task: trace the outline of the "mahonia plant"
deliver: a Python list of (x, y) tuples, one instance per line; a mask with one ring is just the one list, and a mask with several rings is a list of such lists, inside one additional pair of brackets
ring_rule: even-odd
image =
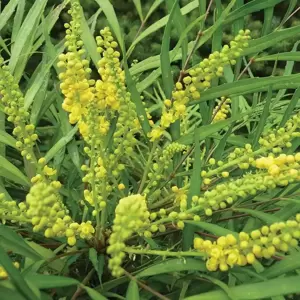
[[(67, 204), (58, 172), (45, 157), (39, 157), (36, 145), (40, 142), (35, 127), (30, 121), (30, 109), (24, 101), (24, 96), (3, 58), (0, 58), (0, 87), (1, 101), (16, 138), (16, 146), (29, 168), (30, 188), (23, 202), (12, 201), (4, 194), (0, 194), (0, 221), (30, 227), (33, 232), (42, 232), (46, 238), (62, 238), (70, 246), (76, 246), (78, 239), (85, 240), (88, 245), (109, 255), (108, 267), (116, 278), (124, 273), (122, 264), (127, 254), (140, 254), (181, 257), (190, 256), (205, 259), (208, 271), (225, 271), (237, 265), (242, 266), (254, 264), (260, 258), (270, 259), (277, 253), (285, 253), (298, 246), (300, 235), (300, 214), (288, 221), (275, 223), (250, 232), (231, 233), (213, 240), (195, 237), (194, 248), (188, 251), (153, 250), (134, 242), (140, 237), (146, 241), (157, 236), (167, 234), (169, 229), (184, 230), (187, 221), (198, 222), (202, 219), (210, 223), (214, 214), (251, 200), (260, 194), (300, 181), (300, 152), (291, 153), (293, 139), (300, 137), (300, 114), (295, 114), (282, 126), (266, 130), (258, 140), (258, 145), (246, 144), (222, 155), (222, 159), (216, 159), (209, 155), (206, 163), (203, 143), (200, 145), (202, 166), (196, 176), (202, 183), (191, 192), (191, 180), (189, 176), (193, 160), (190, 156), (195, 147), (170, 138), (169, 130), (176, 121), (182, 124), (185, 131), (189, 125), (188, 107), (193, 105), (193, 101), (201, 99), (201, 93), (210, 88), (213, 80), (222, 77), (226, 66), (235, 65), (247, 47), (250, 36), (250, 30), (240, 30), (237, 36), (220, 50), (214, 52), (187, 72), (182, 79), (177, 81), (170, 99), (163, 99), (161, 117), (153, 117), (145, 108), (144, 117), (137, 114), (137, 102), (143, 108), (143, 98), (133, 100), (126, 83), (126, 76), (122, 67), (126, 62), (109, 27), (105, 27), (96, 38), (97, 51), (100, 59), (95, 67), (91, 65), (88, 52), (82, 39), (82, 10), (79, 0), (71, 0), (69, 12), (72, 20), (66, 24), (65, 50), (58, 58), (60, 89), (63, 96), (62, 108), (68, 116), (70, 124), (78, 127), (78, 135), (84, 144), (84, 161), (81, 167), (83, 172), (79, 216), (73, 216)], [(216, 123), (229, 117), (231, 99), (225, 96), (217, 100), (217, 105), (211, 109), (211, 122)], [(0, 278), (7, 278), (7, 272), (0, 266)], [(150, 128), (147, 133), (141, 125), (147, 120)], [(177, 174), (178, 169), (184, 175), (185, 181)]]

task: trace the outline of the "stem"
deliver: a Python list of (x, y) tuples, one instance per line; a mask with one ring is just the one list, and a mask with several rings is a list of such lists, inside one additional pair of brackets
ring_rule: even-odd
[(180, 258), (185, 256), (190, 257), (204, 257), (205, 255), (205, 253), (190, 251), (181, 251), (175, 252), (159, 250), (138, 249), (127, 247), (123, 250), (126, 252), (132, 254), (143, 254), (150, 255), (163, 256), (176, 257)]
[(76, 300), (79, 295), (80, 297), (81, 292), (83, 291), (83, 287), (81, 286), (85, 286), (88, 283), (95, 271), (94, 267), (86, 276), (83, 280), (81, 285), (79, 286), (78, 287), (74, 294), (73, 295), (71, 299), (72, 300)]
[(137, 193), (140, 194), (142, 191), (145, 184), (150, 167), (151, 162), (152, 164), (152, 159), (156, 148), (158, 144), (158, 141), (155, 141), (153, 144), (150, 154), (148, 158), (148, 159), (143, 175), (139, 188)]

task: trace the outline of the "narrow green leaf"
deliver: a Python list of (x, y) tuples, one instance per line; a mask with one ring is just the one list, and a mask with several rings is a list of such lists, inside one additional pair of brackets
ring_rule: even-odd
[(19, 0), (10, 0), (6, 6), (4, 8), (0, 15), (0, 32), (2, 29), (7, 23), (9, 19), (14, 12), (18, 4)]
[(258, 0), (254, 0), (247, 3), (231, 13), (230, 13), (226, 19), (225, 24), (229, 24), (233, 22), (235, 20), (243, 17), (257, 11), (260, 11), (266, 8), (275, 6), (277, 4), (284, 1), (285, 0), (270, 0), (264, 1)]
[(34, 274), (27, 274), (27, 279), (32, 282), (34, 282), (36, 287), (40, 289), (45, 289), (58, 288), (76, 285), (78, 285), (78, 281), (72, 278), (67, 277), (50, 275)]
[(193, 258), (188, 258), (184, 259), (173, 259), (165, 260), (155, 265), (153, 265), (147, 268), (136, 275), (137, 278), (147, 277), (155, 275), (174, 272), (189, 271), (201, 271), (203, 272), (207, 270), (204, 261), (195, 259)]
[(250, 209), (240, 208), (234, 208), (234, 211), (242, 212), (248, 214), (253, 217), (257, 218), (263, 221), (265, 224), (270, 225), (274, 223), (282, 221), (281, 219), (273, 215), (269, 214), (259, 211)]
[(300, 269), (300, 253), (296, 253), (291, 255), (285, 256), (285, 258), (271, 266), (262, 273), (260, 275), (265, 277), (268, 278), (273, 278), (278, 277), (284, 274), (286, 274), (297, 269)]
[(136, 281), (132, 280), (131, 280), (128, 286), (126, 294), (126, 300), (139, 300), (140, 298), (138, 285)]
[(27, 43), (32, 40), (35, 33), (37, 29), (40, 18), (43, 12), (45, 6), (48, 0), (41, 0), (39, 1), (35, 1), (28, 13), (17, 35), (15, 44), (13, 48), (11, 57), (9, 63), (10, 72), (14, 75), (15, 68), (22, 62), (27, 58), (24, 55), (24, 53), (28, 53), (28, 49), (25, 49), (25, 45), (30, 47), (32, 46)]
[(113, 6), (110, 2), (109, 0), (95, 0), (99, 5), (102, 9), (110, 25), (110, 26), (114, 33), (116, 37), (123, 54), (125, 54), (126, 53), (124, 45), (124, 43), (118, 19), (114, 10)]
[[(193, 171), (191, 179), (189, 192), (188, 195), (187, 207), (189, 208), (191, 207), (192, 199), (193, 196), (198, 196), (199, 194), (199, 187), (201, 187), (202, 181), (202, 177), (198, 175), (201, 173), (201, 162), (200, 141), (199, 137), (200, 136), (195, 133), (195, 138), (194, 136), (195, 143), (194, 158), (193, 167)], [(194, 226), (188, 224), (184, 227), (183, 234), (183, 250), (186, 251), (191, 247), (193, 239), (194, 231)]]
[(171, 69), (171, 65), (169, 53), (170, 45), (170, 38), (172, 26), (173, 19), (176, 13), (177, 6), (178, 2), (178, 0), (176, 0), (173, 5), (170, 14), (163, 36), (162, 41), (161, 51), (160, 58), (160, 62), (162, 75), (162, 79), (165, 91), (166, 97), (169, 98), (171, 97), (173, 86), (173, 81)]
[(141, 0), (133, 0), (133, 2), (135, 6), (141, 21), (143, 22), (144, 16), (143, 18), (143, 13), (142, 9)]
[(223, 84), (223, 85), (211, 88), (205, 91), (201, 95), (201, 99), (196, 101), (191, 102), (190, 105), (194, 105), (199, 103), (203, 101), (211, 100), (225, 95), (230, 96), (234, 96), (255, 93), (253, 92), (258, 92), (267, 91), (272, 84), (272, 89), (275, 90), (293, 88), (298, 88), (300, 83), (300, 77), (299, 73), (294, 75), (284, 76), (271, 77), (261, 78), (252, 78), (240, 80), (236, 82), (228, 83)]
[(21, 294), (28, 300), (34, 300), (38, 299), (19, 272), (14, 266), (11, 261), (9, 257), (1, 246), (0, 247), (0, 262), (1, 266), (5, 269), (14, 285)]
[(12, 251), (17, 254), (27, 257), (35, 261), (40, 260), (43, 258), (23, 240), (15, 231), (11, 229), (7, 226), (1, 224), (0, 227), (0, 242), (1, 246)]
[(255, 61), (255, 62), (264, 61), (300, 61), (300, 51), (296, 52), (284, 52), (276, 54), (268, 55), (256, 58)]
[(282, 41), (286, 39), (293, 38), (300, 36), (300, 25), (289, 28), (281, 30), (275, 31), (267, 35), (249, 42), (249, 47), (247, 48), (243, 51), (243, 55), (246, 55), (255, 54), (264, 50), (276, 44), (278, 44)]
[(14, 182), (22, 185), (29, 186), (30, 184), (30, 182), (28, 178), (15, 166), (7, 160), (7, 159), (0, 155), (0, 176), (1, 176), (10, 180)]
[(0, 130), (0, 143), (2, 143), (6, 145), (10, 146), (14, 148), (16, 148), (16, 142), (17, 142), (14, 137), (13, 137), (4, 131)]
[(282, 119), (280, 123), (279, 127), (283, 127), (288, 119), (290, 118), (295, 108), (299, 101), (300, 97), (300, 87), (298, 87), (294, 93), (292, 99), (290, 100), (288, 105), (285, 111)]
[[(14, 44), (17, 35), (21, 26), (21, 22), (22, 24), (25, 8), (25, 0), (20, 0), (18, 4), (18, 6), (14, 19), (14, 20), (12, 31), (11, 40)], [(13, 45), (12, 46), (13, 48)]]
[(252, 142), (253, 148), (256, 149), (258, 145), (259, 138), (260, 138), (263, 131), (268, 117), (270, 113), (270, 106), (272, 99), (273, 90), (272, 89), (272, 85), (270, 85), (268, 91), (266, 98), (264, 107), (263, 111), (256, 128), (255, 129), (255, 130)]
[[(283, 278), (274, 279), (263, 282), (256, 283), (250, 284), (245, 284), (229, 288), (232, 293), (240, 300), (252, 300), (257, 299), (259, 300), (275, 296), (285, 295), (300, 292), (300, 284), (299, 286), (300, 279), (300, 275), (296, 276), (291, 276)], [(219, 291), (215, 291), (204, 293), (197, 295), (185, 298), (185, 300), (231, 300), (224, 291), (220, 290)]]
[(100, 293), (93, 289), (86, 286), (83, 287), (89, 296), (91, 300), (108, 300), (108, 299), (100, 294)]
[(78, 125), (76, 125), (64, 136), (49, 150), (45, 156), (46, 162), (48, 162), (64, 147), (70, 142), (71, 142), (75, 134), (77, 133), (78, 129)]
[(237, 237), (238, 237), (238, 234), (235, 232), (220, 226), (217, 226), (219, 225), (204, 222), (192, 221), (185, 221), (185, 223), (194, 225), (195, 226), (203, 230), (205, 230), (217, 236), (223, 236), (229, 234), (231, 234)]
[(97, 51), (97, 45), (94, 37), (89, 27), (84, 15), (83, 11), (81, 9), (81, 26), (82, 32), (81, 37), (84, 43), (84, 45), (91, 58), (93, 62), (96, 67), (98, 66), (98, 63), (101, 57), (99, 53)]

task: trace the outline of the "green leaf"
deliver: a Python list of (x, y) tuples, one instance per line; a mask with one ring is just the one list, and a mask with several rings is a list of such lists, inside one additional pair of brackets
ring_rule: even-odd
[(249, 2), (237, 9), (230, 13), (226, 19), (225, 24), (229, 24), (236, 20), (244, 17), (245, 16), (257, 11), (260, 11), (266, 8), (275, 6), (277, 4), (284, 1), (285, 0), (270, 0), (264, 1), (258, 0), (254, 0)]
[(288, 106), (287, 106), (282, 119), (280, 123), (279, 127), (283, 127), (288, 119), (290, 118), (293, 113), (294, 110), (299, 101), (300, 97), (300, 87), (298, 87), (294, 93), (292, 98), (289, 102)]
[(77, 133), (78, 129), (78, 125), (76, 125), (64, 136), (49, 150), (45, 156), (46, 162), (48, 162), (64, 147), (70, 142), (71, 142), (75, 134)]
[(1, 176), (10, 180), (14, 182), (25, 186), (29, 186), (30, 184), (30, 182), (28, 178), (15, 166), (7, 160), (7, 159), (0, 155), (0, 176)]
[(300, 25), (286, 29), (280, 30), (278, 30), (273, 32), (267, 35), (249, 42), (249, 47), (247, 48), (243, 51), (243, 55), (246, 55), (255, 54), (264, 50), (276, 44), (278, 44), (282, 41), (286, 39), (293, 38), (300, 36)]
[(178, 2), (178, 0), (176, 0), (173, 5), (171, 11), (163, 36), (162, 41), (161, 51), (160, 58), (160, 64), (161, 68), (163, 85), (165, 90), (166, 96), (168, 98), (170, 98), (172, 93), (173, 85), (173, 81), (171, 69), (171, 65), (169, 53), (170, 45), (170, 38), (172, 26), (173, 19), (175, 15)]
[(47, 0), (41, 0), (39, 1), (35, 1), (28, 13), (20, 29), (16, 38), (16, 41), (13, 48), (11, 57), (9, 63), (10, 72), (13, 74), (18, 65), (23, 65), (27, 55), (23, 55), (28, 53), (29, 49), (25, 47), (31, 47), (31, 43), (38, 26), (39, 21), (45, 7)]
[(270, 112), (270, 103), (271, 105), (273, 91), (272, 90), (272, 85), (270, 85), (266, 98), (266, 99), (263, 111), (261, 116), (255, 129), (254, 136), (252, 142), (253, 147), (256, 151), (256, 149), (258, 145), (259, 138), (260, 138), (266, 124), (266, 122)]
[[(25, 9), (25, 0), (20, 0), (18, 4), (18, 7), (15, 15), (14, 20), (12, 31), (11, 40), (14, 44), (15, 40), (15, 39), (18, 33), (22, 23)], [(10, 3), (12, 2), (11, 0)], [(13, 45), (12, 46), (13, 48)]]
[(268, 55), (260, 57), (255, 59), (255, 62), (264, 61), (300, 61), (300, 53), (299, 51), (297, 52), (284, 52), (276, 54)]
[(4, 131), (0, 130), (0, 143), (2, 143), (6, 145), (13, 147), (11, 148), (16, 148), (16, 142), (17, 142), (14, 137), (13, 137)]
[(84, 289), (90, 297), (91, 300), (108, 300), (108, 299), (100, 294), (100, 293), (93, 289), (86, 286), (83, 287)]
[(272, 89), (275, 90), (293, 88), (298, 88), (300, 81), (300, 74), (294, 74), (296, 75), (259, 78), (252, 78), (240, 80), (236, 82), (222, 84), (221, 86), (213, 87), (203, 92), (201, 96), (200, 100), (194, 101), (189, 103), (190, 105), (194, 105), (199, 103), (203, 101), (212, 100), (225, 95), (228, 96), (235, 96), (254, 93), (254, 92), (258, 92), (267, 91), (272, 84)]
[(136, 275), (136, 278), (148, 277), (150, 276), (167, 273), (186, 271), (201, 271), (203, 272), (207, 270), (205, 264), (206, 263), (201, 260), (199, 260), (191, 258), (188, 258), (184, 259), (173, 259), (165, 260), (155, 265), (153, 265), (147, 268)]
[[(201, 162), (200, 141), (199, 137), (200, 136), (195, 133), (194, 141), (195, 145), (194, 158), (193, 167), (193, 171), (191, 179), (189, 191), (188, 195), (187, 208), (191, 208), (192, 198), (194, 196), (198, 196), (199, 194), (199, 187), (201, 186), (202, 182), (202, 177), (198, 175), (201, 174)], [(188, 225), (184, 227), (183, 232), (183, 250), (186, 251), (191, 247), (193, 239), (194, 231), (194, 226), (187, 224)]]
[[(243, 114), (238, 115), (238, 116), (219, 121), (213, 124), (205, 125), (195, 129), (195, 132), (199, 139), (201, 141), (210, 136), (212, 136), (219, 131), (225, 128), (243, 117), (252, 113), (252, 109), (250, 111)], [(177, 142), (185, 145), (192, 144), (194, 141), (194, 133), (191, 133), (186, 135), (179, 138)]]
[(132, 280), (131, 280), (128, 286), (126, 294), (126, 300), (139, 300), (140, 298), (138, 285), (136, 281)]
[(0, 262), (1, 266), (5, 269), (14, 285), (19, 292), (28, 300), (33, 300), (38, 299), (19, 272), (14, 266), (11, 261), (9, 257), (1, 246), (0, 247)]
[(270, 225), (274, 223), (282, 221), (281, 219), (273, 215), (269, 214), (259, 211), (250, 209), (240, 208), (234, 208), (234, 211), (242, 212), (259, 219), (263, 221), (265, 224)]
[(87, 50), (95, 66), (98, 66), (98, 63), (101, 57), (99, 53), (97, 51), (97, 45), (94, 37), (89, 27), (84, 15), (83, 11), (81, 9), (81, 26), (82, 32), (81, 36), (83, 43), (84, 41), (84, 46)]
[(238, 237), (238, 234), (235, 232), (220, 226), (217, 226), (219, 225), (204, 222), (192, 221), (184, 221), (185, 223), (193, 225), (201, 229), (209, 232), (217, 236), (222, 236), (230, 234), (235, 235), (233, 236)]
[[(292, 276), (283, 278), (274, 279), (263, 282), (249, 284), (245, 284), (228, 288), (234, 296), (240, 300), (252, 300), (257, 299), (259, 300), (275, 296), (285, 295), (300, 292), (300, 284), (299, 286), (300, 279), (300, 275), (296, 276)], [(231, 300), (223, 290), (219, 290), (217, 291), (213, 291), (185, 298), (185, 300)]]
[(0, 15), (0, 32), (2, 29), (7, 23), (9, 19), (14, 12), (18, 4), (19, 0), (10, 0), (7, 5), (6, 4), (3, 10)]
[(268, 278), (273, 278), (278, 277), (284, 274), (286, 274), (297, 269), (300, 269), (300, 253), (296, 253), (291, 255), (285, 256), (285, 258), (284, 259), (278, 262), (277, 262), (271, 266), (262, 273), (260, 275), (265, 277)]
[(7, 226), (1, 224), (0, 227), (0, 238), (1, 236), (0, 242), (1, 246), (12, 251), (17, 254), (27, 257), (35, 261), (43, 259), (42, 258), (42, 257), (24, 241), (15, 231), (11, 229)]
[(133, 0), (133, 2), (135, 6), (139, 16), (142, 22), (143, 22), (143, 13), (142, 9), (141, 0)]
[(96, 271), (98, 275), (99, 280), (101, 283), (101, 279), (103, 271), (101, 267), (100, 262), (98, 259), (98, 255), (97, 251), (93, 248), (90, 248), (89, 251), (89, 258), (92, 263), (94, 268)]
[(125, 54), (126, 53), (124, 45), (124, 43), (118, 19), (114, 10), (113, 6), (110, 2), (109, 0), (95, 0), (99, 5), (102, 9), (110, 25), (110, 26), (116, 37), (123, 54)]
[(50, 275), (32, 274), (27, 274), (26, 280), (27, 278), (30, 282), (34, 282), (35, 286), (39, 288), (40, 289), (45, 289), (58, 288), (76, 285), (80, 284), (79, 283), (78, 281), (72, 278), (67, 277)]

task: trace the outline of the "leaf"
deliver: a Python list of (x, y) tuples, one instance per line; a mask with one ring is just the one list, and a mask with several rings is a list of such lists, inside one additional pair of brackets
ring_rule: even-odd
[(24, 100), (24, 106), (27, 111), (28, 109), (34, 100), (38, 92), (48, 79), (49, 72), (51, 68), (56, 60), (56, 58), (47, 63), (47, 64), (42, 61), (39, 66), (39, 71), (35, 74), (35, 79), (30, 85), (25, 95)]
[(288, 273), (297, 269), (300, 269), (300, 253), (296, 253), (291, 255), (285, 256), (285, 258), (284, 259), (278, 262), (277, 262), (271, 266), (262, 273), (260, 275), (265, 277), (268, 278), (273, 278), (278, 277), (284, 274)]
[(91, 300), (106, 300), (108, 299), (100, 294), (100, 293), (93, 289), (86, 286), (83, 287), (87, 293), (90, 297)]
[(300, 36), (300, 25), (289, 28), (281, 30), (275, 31), (267, 35), (257, 39), (249, 41), (249, 47), (247, 48), (243, 51), (243, 55), (246, 55), (255, 54), (264, 50), (276, 44), (278, 44), (282, 41), (286, 39), (293, 38)]
[(78, 125), (77, 125), (73, 127), (66, 135), (59, 139), (59, 141), (49, 150), (45, 156), (46, 162), (48, 162), (64, 147), (71, 141), (78, 130)]
[(254, 62), (265, 61), (300, 61), (300, 51), (296, 52), (284, 52), (276, 54), (268, 55), (256, 58)]
[(123, 39), (118, 19), (114, 10), (113, 6), (110, 2), (109, 0), (95, 0), (103, 10), (104, 13), (110, 25), (110, 26), (114, 33), (116, 37), (123, 54), (125, 54), (126, 53)]
[(10, 180), (14, 182), (25, 186), (29, 186), (30, 184), (30, 182), (28, 178), (15, 166), (7, 160), (7, 159), (0, 155), (0, 176), (1, 176)]
[(0, 15), (0, 32), (2, 29), (7, 23), (9, 19), (14, 12), (18, 4), (19, 0), (10, 0), (4, 8)]
[(230, 234), (235, 235), (233, 236), (238, 237), (238, 234), (235, 232), (220, 226), (217, 226), (219, 225), (204, 222), (192, 221), (184, 221), (185, 223), (194, 225), (195, 226), (201, 229), (209, 232), (217, 236), (224, 236)]
[[(12, 31), (11, 37), (11, 41), (14, 43), (17, 35), (21, 26), (22, 20), (23, 22), (23, 17), (25, 9), (25, 0), (20, 0), (18, 4), (18, 6), (14, 19)], [(12, 2), (11, 0), (10, 3)], [(13, 48), (13, 45), (12, 46)]]
[(252, 78), (240, 80), (236, 82), (228, 83), (223, 84), (219, 86), (210, 88), (202, 93), (200, 100), (193, 101), (188, 104), (194, 105), (204, 101), (215, 99), (224, 95), (229, 96), (234, 96), (255, 93), (253, 92), (258, 92), (267, 91), (272, 84), (272, 89), (275, 90), (293, 88), (298, 88), (300, 81), (300, 74), (294, 74), (296, 75), (259, 78)]
[(270, 0), (264, 1), (258, 0), (254, 0), (247, 3), (231, 13), (230, 13), (226, 19), (225, 24), (229, 24), (238, 19), (257, 11), (260, 11), (266, 8), (275, 6), (277, 4), (284, 1), (285, 0)]
[(173, 81), (171, 69), (171, 65), (169, 53), (170, 45), (170, 38), (172, 26), (172, 22), (175, 15), (178, 2), (178, 0), (176, 0), (173, 5), (171, 11), (163, 36), (162, 41), (161, 51), (160, 58), (160, 64), (161, 68), (163, 85), (165, 90), (166, 96), (168, 98), (170, 98), (172, 93), (173, 85)]
[[(191, 206), (192, 201), (192, 197), (195, 196), (199, 195), (199, 187), (201, 186), (202, 182), (202, 177), (198, 175), (201, 174), (201, 162), (200, 141), (199, 136), (195, 133), (194, 139), (195, 147), (194, 154), (194, 158), (192, 174), (188, 195), (187, 208), (190, 208)], [(186, 251), (191, 247), (193, 239), (194, 231), (194, 227), (189, 224), (183, 228), (183, 250)]]
[(128, 286), (126, 294), (126, 300), (139, 300), (140, 298), (138, 285), (136, 281), (132, 280), (131, 280)]
[(242, 212), (250, 215), (263, 221), (265, 224), (270, 225), (274, 223), (282, 221), (281, 220), (281, 219), (273, 215), (269, 214), (259, 211), (250, 209), (240, 208), (234, 208), (234, 211)]
[(99, 280), (101, 283), (101, 279), (103, 271), (101, 268), (100, 263), (98, 259), (98, 255), (97, 251), (93, 248), (90, 248), (89, 251), (89, 258), (92, 263), (92, 264), (98, 275)]
[[(221, 121), (219, 121), (213, 124), (205, 125), (195, 129), (195, 132), (199, 138), (200, 142), (201, 141), (210, 136), (212, 136), (219, 131), (225, 128), (243, 117), (252, 113), (252, 109), (250, 111), (243, 114), (237, 115), (239, 116), (229, 118)], [(194, 139), (194, 133), (191, 133), (180, 137), (177, 142), (183, 144), (188, 145), (193, 143)]]
[(17, 254), (27, 257), (35, 261), (41, 260), (43, 256), (41, 256), (24, 241), (15, 231), (11, 229), (7, 226), (1, 224), (0, 227), (0, 245), (6, 249), (12, 251)]
[(300, 97), (300, 87), (298, 87), (294, 93), (292, 98), (289, 102), (288, 106), (287, 106), (281, 121), (279, 127), (283, 127), (288, 119), (290, 118), (293, 113), (294, 110), (299, 101)]
[(141, 4), (141, 0), (133, 0), (133, 2), (135, 6), (139, 16), (141, 20), (142, 22), (144, 18), (143, 17), (143, 13)]
[(270, 103), (271, 105), (273, 91), (272, 90), (272, 85), (270, 85), (268, 91), (263, 111), (259, 120), (256, 128), (255, 129), (254, 135), (252, 141), (253, 148), (256, 149), (258, 144), (259, 138), (260, 138), (266, 124), (267, 119), (270, 113)]
[(1, 246), (0, 247), (0, 262), (1, 266), (5, 269), (14, 285), (19, 292), (28, 300), (34, 300), (38, 299), (26, 282), (17, 269), (12, 263), (9, 257)]
[(203, 272), (207, 270), (204, 261), (192, 258), (186, 258), (184, 259), (173, 259), (165, 260), (155, 265), (153, 265), (147, 268), (136, 275), (136, 278), (148, 277), (150, 276), (167, 273), (186, 271), (199, 271)]
[(27, 278), (30, 282), (34, 282), (35, 286), (39, 288), (40, 289), (45, 289), (58, 288), (76, 285), (80, 284), (79, 283), (78, 281), (72, 278), (67, 277), (50, 275), (32, 274), (27, 274), (26, 280)]
[(23, 55), (29, 51), (25, 48), (25, 46), (31, 46), (27, 44), (33, 37), (38, 27), (37, 25), (42, 14), (45, 6), (48, 0), (41, 0), (39, 1), (35, 1), (28, 13), (18, 33), (14, 47), (11, 56), (9, 63), (10, 72), (13, 74), (17, 66), (21, 64), (27, 57)]
[(81, 36), (83, 43), (84, 41), (84, 46), (87, 50), (95, 66), (98, 66), (98, 63), (101, 57), (99, 53), (97, 51), (97, 45), (94, 37), (89, 27), (84, 15), (83, 11), (81, 9), (81, 26), (82, 32)]
[(14, 137), (13, 137), (4, 131), (0, 130), (0, 143), (2, 143), (6, 145), (13, 147), (11, 148), (16, 148), (16, 142), (17, 142)]
[[(285, 295), (300, 292), (300, 284), (299, 286), (300, 279), (300, 275), (296, 276), (291, 276), (283, 278), (274, 279), (263, 282), (249, 284), (245, 284), (228, 288), (234, 296), (240, 300), (252, 300), (257, 299), (259, 300), (275, 296)], [(185, 298), (185, 300), (231, 300), (224, 291), (220, 290), (200, 294)]]

